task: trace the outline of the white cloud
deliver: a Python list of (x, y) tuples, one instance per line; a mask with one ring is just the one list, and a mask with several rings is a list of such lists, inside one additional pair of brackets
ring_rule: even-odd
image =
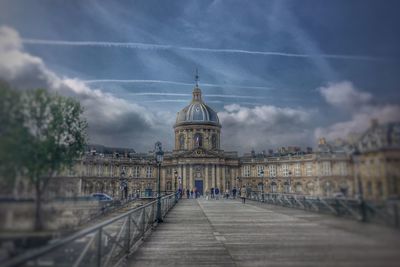
[(348, 110), (353, 110), (370, 103), (372, 99), (372, 95), (369, 93), (360, 91), (355, 88), (351, 82), (347, 81), (343, 81), (343, 82), (328, 84), (328, 86), (323, 87), (319, 88), (319, 91), (324, 98), (327, 103), (333, 106), (340, 108), (344, 108)]
[(82, 81), (77, 79), (61, 78), (47, 67), (41, 58), (31, 55), (23, 50), (21, 38), (15, 30), (8, 27), (2, 26), (0, 29), (0, 79), (7, 81), (14, 87), (24, 89), (29, 89), (41, 87), (57, 91), (61, 94), (71, 96), (79, 99), (85, 110), (84, 114), (88, 121), (90, 142), (99, 143), (104, 145), (121, 146), (125, 147), (129, 146), (139, 150), (151, 149), (154, 142), (161, 137), (173, 135), (166, 132), (166, 119), (163, 114), (154, 114), (145, 108), (139, 105), (114, 96), (114, 95), (90, 87)]
[(338, 122), (326, 127), (317, 127), (315, 130), (315, 138), (324, 137), (331, 140), (339, 138), (346, 138), (349, 134), (356, 133), (362, 133), (368, 128), (372, 119), (377, 119), (381, 123), (391, 122), (400, 120), (400, 106), (388, 104), (385, 105), (373, 103), (373, 95), (355, 88), (353, 84), (347, 81), (329, 85), (318, 89), (328, 104), (339, 109), (344, 109), (348, 114), (350, 118), (349, 120)]
[(218, 113), (222, 126), (222, 143), (225, 148), (230, 149), (238, 150), (242, 152), (247, 151), (253, 148), (259, 151), (265, 149), (291, 145), (307, 146), (315, 143), (310, 138), (312, 132), (311, 123), (311, 118), (314, 111), (300, 109), (286, 108), (282, 108), (274, 106), (264, 105), (251, 108), (244, 107), (236, 104), (224, 106), (224, 111)]

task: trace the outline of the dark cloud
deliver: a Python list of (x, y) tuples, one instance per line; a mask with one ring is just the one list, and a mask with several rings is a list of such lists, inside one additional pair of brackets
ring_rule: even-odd
[(47, 67), (41, 59), (28, 53), (23, 50), (20, 37), (16, 31), (7, 27), (0, 27), (0, 78), (8, 82), (13, 86), (17, 88), (28, 89), (41, 87), (56, 91), (61, 94), (71, 96), (77, 98), (81, 103), (85, 109), (84, 113), (89, 125), (89, 137), (91, 142), (112, 146), (129, 146), (139, 150), (144, 150), (151, 149), (154, 142), (167, 135), (166, 119), (161, 116), (157, 116), (144, 107), (117, 97), (111, 94), (90, 87), (78, 79), (61, 78)]

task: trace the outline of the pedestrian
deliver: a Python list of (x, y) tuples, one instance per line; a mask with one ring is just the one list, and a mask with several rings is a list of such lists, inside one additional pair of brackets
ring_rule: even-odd
[(225, 195), (226, 199), (229, 199), (229, 195), (230, 195), (229, 189), (226, 189), (225, 191)]
[(211, 199), (214, 199), (214, 191), (215, 193), (213, 186), (210, 191), (211, 197)]
[(193, 198), (193, 189), (191, 189), (190, 194), (190, 198)]
[(189, 189), (186, 189), (186, 194), (188, 200), (190, 197), (190, 193)]
[(182, 190), (183, 189), (179, 188), (178, 193), (178, 198), (181, 199), (182, 197)]
[(197, 193), (197, 188), (194, 188), (194, 197), (196, 200), (198, 196), (197, 195), (198, 191)]
[(242, 199), (242, 203), (245, 204), (246, 198), (246, 192), (247, 194), (245, 186), (243, 186), (240, 191), (240, 194)]
[(219, 200), (219, 188), (217, 188), (219, 187), (215, 188), (215, 196), (216, 200)]
[(237, 190), (235, 186), (232, 191), (233, 197), (235, 200), (236, 198), (236, 196)]

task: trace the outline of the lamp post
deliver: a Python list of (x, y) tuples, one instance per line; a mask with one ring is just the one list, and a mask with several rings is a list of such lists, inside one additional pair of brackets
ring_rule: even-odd
[(262, 168), (259, 173), (260, 177), (261, 175), (262, 182), (261, 191), (262, 189), (261, 196), (262, 202), (264, 202), (264, 171)]
[(158, 170), (158, 175), (157, 194), (157, 212), (156, 221), (157, 223), (161, 223), (163, 222), (162, 218), (161, 209), (161, 189), (160, 185), (161, 183), (160, 179), (161, 165), (163, 160), (163, 156), (164, 152), (162, 150), (162, 146), (161, 142), (156, 142), (155, 145), (155, 159), (157, 164)]
[(125, 172), (123, 168), (120, 174), (120, 185), (121, 197), (121, 201), (127, 198), (127, 183), (124, 178), (125, 176)]

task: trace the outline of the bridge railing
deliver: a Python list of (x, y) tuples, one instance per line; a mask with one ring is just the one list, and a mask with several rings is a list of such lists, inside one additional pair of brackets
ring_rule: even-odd
[[(126, 258), (140, 242), (149, 230), (151, 230), (155, 223), (157, 208), (157, 202), (156, 200), (110, 219), (88, 228), (84, 229), (65, 238), (57, 240), (41, 248), (27, 252), (2, 264), (3, 267), (18, 266), (69, 266), (73, 267), (84, 266), (118, 266), (122, 265)], [(176, 203), (177, 199), (176, 194), (171, 194), (161, 198), (161, 210), (163, 218)]]
[(263, 193), (251, 192), (249, 199), (257, 201), (277, 205), (313, 211), (333, 214), (339, 216), (344, 216), (363, 221), (368, 221), (387, 224), (396, 227), (400, 227), (400, 201), (396, 200), (381, 202), (375, 202), (360, 200), (361, 199), (338, 197), (330, 197), (314, 196), (295, 194), (269, 193)]

